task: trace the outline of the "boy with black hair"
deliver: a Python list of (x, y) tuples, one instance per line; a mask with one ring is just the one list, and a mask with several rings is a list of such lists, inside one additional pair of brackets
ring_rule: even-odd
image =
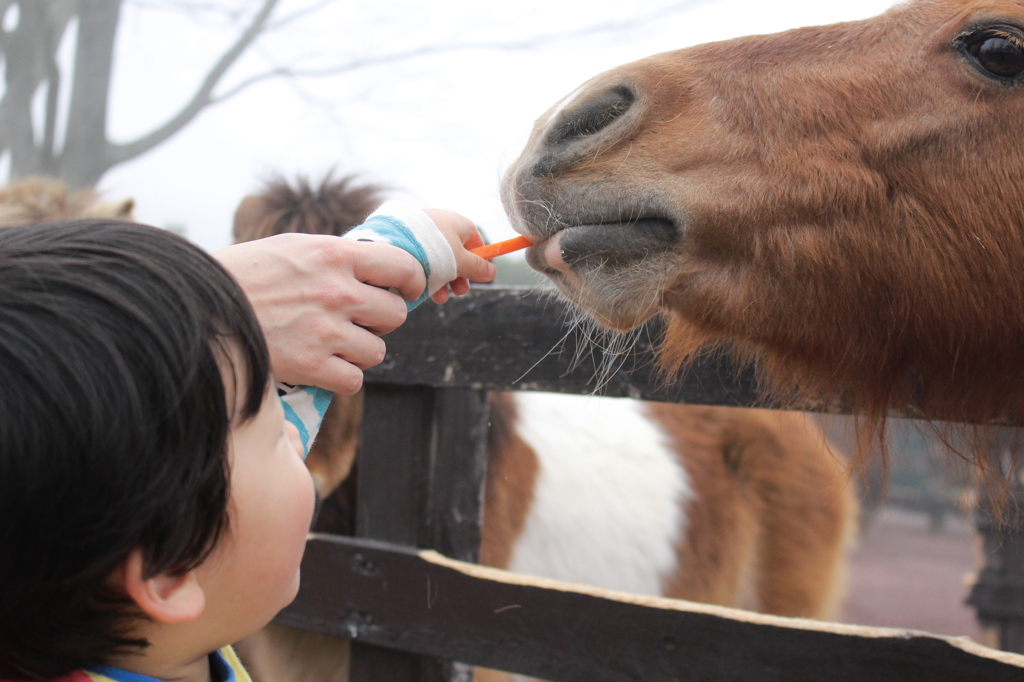
[[(0, 679), (224, 682), (249, 679), (228, 646), (263, 626), (297, 594), (300, 562), (313, 509), (313, 491), (296, 428), (285, 420), (260, 326), (241, 288), (217, 261), (179, 237), (155, 228), (108, 222), (81, 222), (0, 229), (0, 520)], [(480, 239), (468, 221), (434, 217), (449, 247), (447, 276), (487, 272), (460, 247)], [(395, 219), (381, 233), (401, 232), (402, 219)], [(430, 254), (415, 254), (423, 265), (429, 282)], [(377, 238), (393, 242), (396, 233)]]

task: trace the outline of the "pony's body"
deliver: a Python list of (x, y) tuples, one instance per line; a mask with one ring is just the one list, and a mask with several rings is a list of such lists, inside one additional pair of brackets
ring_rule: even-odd
[[(825, 438), (803, 414), (652, 403), (632, 400), (536, 393), (493, 394), (494, 418), (510, 436), (489, 451), (490, 469), (486, 493), (482, 563), (518, 572), (628, 592), (733, 606), (782, 615), (828, 618), (836, 615), (845, 586), (845, 552), (852, 538), (855, 504), (842, 462), (827, 454)], [(521, 530), (513, 535), (504, 531), (510, 521)]]
[(527, 258), (605, 326), (626, 330), (659, 313), (668, 314), (667, 361), (682, 361), (705, 343), (725, 342), (757, 360), (763, 377), (783, 395), (843, 396), (853, 408), (876, 418), (894, 409), (958, 421), (1024, 418), (1024, 291), (1019, 274), (1024, 255), (1024, 49), (1024, 2), (969, 0), (913, 0), (873, 19), (703, 45), (651, 57), (597, 76), (539, 120), (527, 148), (505, 177), (504, 200), (515, 227), (539, 241)]
[[(831, 451), (823, 433), (802, 415), (751, 410), (648, 403), (633, 400), (520, 392), (492, 394), (481, 559), (485, 565), (620, 590), (747, 608), (783, 615), (825, 618), (835, 614), (843, 594), (847, 547), (855, 529), (856, 503), (840, 457)], [(347, 649), (343, 642), (272, 625), (238, 647), (257, 682), (347, 678)], [(235, 235), (240, 240), (289, 230), (339, 234), (351, 227), (351, 221), (324, 219), (351, 188), (347, 181), (323, 184), (316, 192), (303, 183), (297, 190), (277, 183), (257, 198), (245, 200), (236, 216)], [(321, 496), (330, 496), (315, 529), (325, 532), (351, 533), (352, 519), (341, 495), (330, 495), (347, 476), (355, 456), (362, 413), (362, 398), (335, 397), (307, 461)], [(481, 671), (479, 680), (499, 680), (504, 674)]]

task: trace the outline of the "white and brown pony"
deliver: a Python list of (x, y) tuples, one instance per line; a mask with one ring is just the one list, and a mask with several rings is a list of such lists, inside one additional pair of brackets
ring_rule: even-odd
[(14, 182), (0, 188), (0, 228), (34, 223), (83, 218), (103, 218), (133, 221), (134, 200), (130, 199), (115, 201), (102, 200), (101, 195), (90, 188), (72, 192), (61, 181), (51, 178), (37, 176)]
[[(847, 548), (854, 532), (856, 505), (843, 463), (817, 427), (800, 414), (638, 402), (634, 400), (519, 392), (493, 393), (481, 563), (514, 571), (631, 592), (749, 608), (780, 615), (828, 618), (836, 613), (843, 593)], [(348, 179), (319, 186), (273, 182), (262, 194), (244, 200), (236, 215), (235, 238), (241, 240), (294, 231), (342, 234), (378, 204), (375, 188), (357, 188)], [(273, 625), (238, 646), (256, 681), (347, 680), (347, 648), (338, 640)], [(307, 461), (322, 496), (328, 496), (348, 474), (356, 454), (362, 399), (336, 397)], [(318, 523), (318, 531), (351, 532), (349, 510), (330, 507), (340, 496), (332, 495)], [(504, 674), (478, 670), (478, 681), (505, 679)]]
[[(559, 102), (537, 121), (531, 140), (504, 180), (503, 200), (515, 228), (537, 240), (527, 260), (553, 280), (563, 294), (608, 327), (624, 331), (659, 313), (670, 321), (663, 349), (667, 366), (677, 366), (703, 347), (723, 343), (756, 363), (762, 377), (784, 399), (842, 399), (876, 427), (890, 410), (954, 421), (1020, 421), (1024, 415), (1024, 59), (1024, 2), (1000, 0), (910, 0), (873, 19), (730, 40), (661, 54), (600, 74)], [(973, 454), (980, 460), (985, 447), (976, 440)]]

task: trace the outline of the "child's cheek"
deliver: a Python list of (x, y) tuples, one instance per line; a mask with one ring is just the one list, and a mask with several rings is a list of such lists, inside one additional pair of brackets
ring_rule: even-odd
[(284, 590), (282, 608), (294, 599), (299, 587), (301, 559), (303, 555), (315, 508), (315, 491), (313, 481), (307, 469), (300, 463), (301, 468), (298, 478), (292, 516), (288, 531), (289, 538), (279, 546), (288, 546), (288, 564), (282, 568), (285, 574), (281, 576), (287, 579), (288, 587)]
[(247, 526), (252, 534), (249, 548), (262, 556), (252, 558), (256, 565), (264, 566), (257, 580), (262, 584), (253, 587), (267, 597), (267, 604), (276, 609), (282, 608), (294, 599), (298, 587), (299, 569), (315, 506), (315, 495), (312, 479), (304, 464), (289, 448), (287, 452), (278, 451), (274, 470), (261, 472), (262, 499), (257, 502), (258, 512)]

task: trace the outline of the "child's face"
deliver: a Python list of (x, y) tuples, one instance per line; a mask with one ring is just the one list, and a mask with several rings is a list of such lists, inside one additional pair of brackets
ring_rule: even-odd
[(315, 505), (312, 480), (302, 460), (302, 448), (296, 428), (286, 421), (276, 392), (272, 387), (266, 394), (259, 413), (246, 423), (233, 426), (229, 438), (230, 478), (229, 529), (209, 559), (195, 571), (206, 596), (205, 618), (212, 618), (218, 630), (230, 635), (225, 644), (238, 640), (263, 626), (296, 596), (299, 584), (299, 568)]

